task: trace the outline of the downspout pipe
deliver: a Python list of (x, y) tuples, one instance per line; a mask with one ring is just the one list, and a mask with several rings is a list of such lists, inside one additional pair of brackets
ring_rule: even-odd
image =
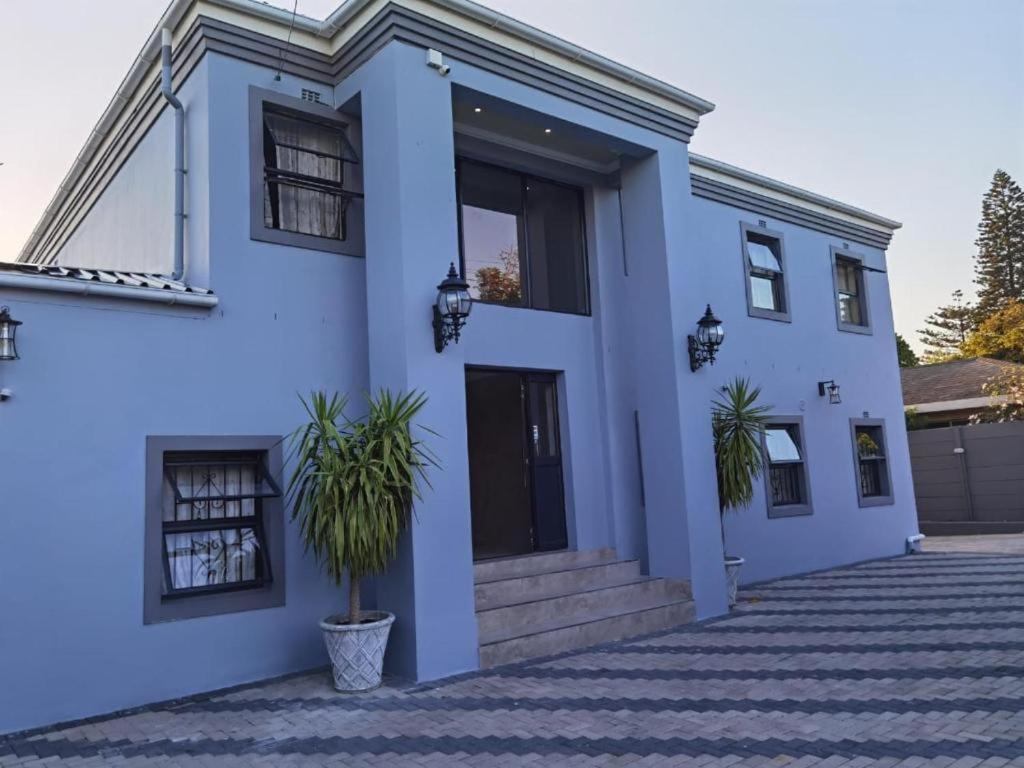
[(174, 94), (172, 82), (172, 34), (170, 29), (164, 28), (161, 33), (161, 94), (174, 110), (174, 134), (175, 148), (174, 171), (174, 261), (172, 280), (183, 281), (185, 272), (184, 255), (184, 183), (185, 177), (184, 146), (184, 107)]

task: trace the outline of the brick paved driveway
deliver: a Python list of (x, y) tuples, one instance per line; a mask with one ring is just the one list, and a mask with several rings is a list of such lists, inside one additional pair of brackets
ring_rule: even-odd
[(742, 606), (731, 618), (584, 652), (452, 679), (422, 689), (390, 687), (362, 697), (335, 696), (325, 674), (309, 675), (126, 716), (0, 740), (0, 765), (307, 766), (517, 766), (781, 766), (1024, 766), (1024, 555), (945, 552), (871, 563), (748, 589)]

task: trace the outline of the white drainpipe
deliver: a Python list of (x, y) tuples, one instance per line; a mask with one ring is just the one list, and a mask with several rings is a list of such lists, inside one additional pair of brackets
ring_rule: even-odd
[(161, 94), (175, 111), (175, 153), (174, 170), (175, 178), (174, 195), (174, 265), (172, 279), (176, 281), (184, 281), (185, 266), (184, 261), (184, 179), (185, 175), (184, 152), (184, 107), (173, 93), (171, 61), (172, 34), (170, 29), (164, 28), (161, 33), (161, 54), (162, 60), (161, 83)]

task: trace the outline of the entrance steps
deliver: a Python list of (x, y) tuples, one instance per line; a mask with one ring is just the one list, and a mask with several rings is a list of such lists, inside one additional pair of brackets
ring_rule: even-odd
[(652, 632), (693, 621), (695, 613), (689, 582), (642, 576), (637, 560), (619, 560), (613, 548), (586, 551), (545, 553), (475, 563), (476, 612), (480, 644), (480, 666), (484, 668), (562, 652)]

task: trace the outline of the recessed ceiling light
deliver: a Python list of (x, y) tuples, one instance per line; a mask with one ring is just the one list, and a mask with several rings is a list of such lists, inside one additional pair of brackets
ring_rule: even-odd
[(552, 133), (552, 129), (550, 128), (545, 128), (544, 131), (545, 134), (550, 134)]
[(475, 107), (474, 110), (475, 113), (480, 113), (483, 111), (481, 107)]

